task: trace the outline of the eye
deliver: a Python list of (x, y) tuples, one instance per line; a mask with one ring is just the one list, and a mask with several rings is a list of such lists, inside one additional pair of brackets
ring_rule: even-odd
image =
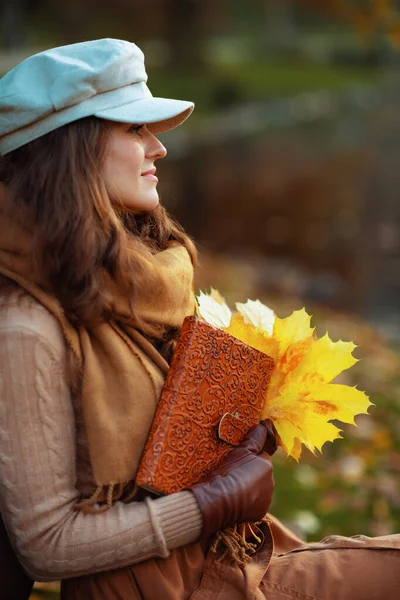
[(143, 123), (142, 125), (134, 125), (129, 128), (128, 132), (140, 135), (140, 130), (144, 127)]

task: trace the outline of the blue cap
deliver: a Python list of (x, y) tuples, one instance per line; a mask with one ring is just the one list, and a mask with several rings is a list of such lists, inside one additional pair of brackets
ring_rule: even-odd
[(54, 48), (34, 55), (24, 60), (0, 79), (0, 153), (4, 155), (23, 145), (75, 120), (90, 116), (122, 122), (138, 124), (148, 124), (153, 133), (161, 133), (179, 125), (193, 112), (194, 104), (188, 101), (153, 97), (148, 87), (143, 52), (132, 42), (107, 38)]

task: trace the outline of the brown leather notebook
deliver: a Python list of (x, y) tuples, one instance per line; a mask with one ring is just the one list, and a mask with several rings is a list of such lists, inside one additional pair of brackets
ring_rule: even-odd
[(272, 358), (238, 340), (222, 330), (214, 327), (192, 315), (185, 319), (174, 353), (136, 478), (136, 485), (158, 494), (169, 494), (186, 489), (209, 474), (234, 445), (238, 445), (251, 426), (258, 422), (274, 363)]

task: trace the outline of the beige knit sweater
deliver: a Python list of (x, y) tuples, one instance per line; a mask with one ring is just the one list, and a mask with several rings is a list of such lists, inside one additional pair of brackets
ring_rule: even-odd
[(32, 578), (43, 581), (66, 578), (121, 567), (155, 557), (166, 557), (171, 549), (196, 541), (200, 534), (202, 519), (196, 500), (190, 492), (183, 492), (159, 499), (127, 504), (117, 502), (108, 512), (86, 515), (72, 509), (82, 492), (87, 495), (93, 488), (88, 449), (79, 397), (73, 397), (67, 383), (67, 349), (58, 324), (52, 315), (30, 296), (14, 294), (0, 300), (0, 509), (12, 544), (24, 568)]

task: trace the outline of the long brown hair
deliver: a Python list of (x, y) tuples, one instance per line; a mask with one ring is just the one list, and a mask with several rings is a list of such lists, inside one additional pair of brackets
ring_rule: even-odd
[[(148, 253), (154, 253), (178, 243), (187, 247), (194, 265), (197, 257), (195, 246), (180, 226), (169, 217), (162, 205), (148, 213), (138, 214), (119, 212), (106, 190), (101, 171), (107, 150), (109, 131), (106, 121), (91, 116), (69, 124), (45, 135), (0, 158), (0, 181), (5, 184), (8, 200), (13, 211), (26, 211), (34, 224), (32, 246), (33, 258), (38, 271), (58, 298), (69, 320), (77, 325), (90, 326), (109, 319), (112, 315), (112, 304), (109, 291), (103, 282), (106, 272), (132, 300), (132, 311), (134, 316), (134, 298), (141, 285), (146, 285), (146, 271), (144, 259)], [(157, 333), (150, 325), (138, 323), (143, 332), (151, 336)]]

